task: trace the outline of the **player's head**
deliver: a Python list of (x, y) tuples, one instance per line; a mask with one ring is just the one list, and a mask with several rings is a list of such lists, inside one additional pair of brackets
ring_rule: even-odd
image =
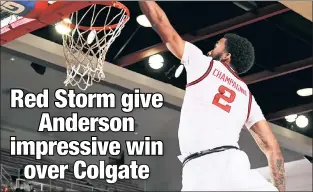
[(219, 60), (223, 63), (230, 65), (232, 69), (236, 71), (236, 73), (241, 74), (246, 72), (253, 66), (255, 57), (253, 45), (247, 39), (235, 34), (226, 34), (224, 37), (217, 42), (213, 50), (212, 50), (207, 54), (210, 56), (215, 60)]

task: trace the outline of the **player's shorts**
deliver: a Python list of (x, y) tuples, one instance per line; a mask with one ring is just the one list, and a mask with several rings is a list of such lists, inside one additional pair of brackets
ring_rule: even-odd
[(250, 163), (247, 155), (243, 151), (232, 149), (221, 152), (209, 154), (192, 160), (187, 163), (183, 168), (182, 175), (182, 191), (278, 191), (276, 187), (275, 187), (257, 172), (250, 169)]

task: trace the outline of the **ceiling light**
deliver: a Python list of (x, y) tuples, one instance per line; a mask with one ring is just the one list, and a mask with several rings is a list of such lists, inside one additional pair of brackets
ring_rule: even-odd
[(159, 69), (163, 67), (163, 63), (161, 62), (157, 63), (157, 62), (153, 63), (149, 63), (149, 64), (151, 68), (156, 70)]
[(297, 91), (297, 93), (298, 95), (303, 97), (308, 96), (312, 96), (312, 88), (303, 88), (305, 89), (301, 89)]
[(298, 114), (290, 114), (292, 115), (285, 116), (286, 121), (291, 123), (295, 121), (296, 121), (297, 115)]
[(55, 25), (55, 28), (58, 33), (62, 35), (69, 34), (71, 32), (71, 28), (67, 25), (72, 23), (70, 19), (66, 18), (67, 19), (62, 19), (64, 20), (60, 22)]
[(92, 30), (92, 32), (91, 30), (87, 38), (87, 43), (90, 44), (92, 43), (97, 35), (97, 34), (96, 30)]
[(163, 57), (161, 55), (157, 54), (152, 56), (149, 58), (149, 64), (152, 69), (159, 69), (163, 67), (164, 61)]
[(9, 60), (14, 61), (15, 61), (15, 57), (14, 59), (13, 57)]
[(138, 23), (139, 24), (144, 27), (152, 27), (151, 23), (150, 22), (146, 16), (144, 15), (139, 15), (136, 19)]
[(286, 119), (287, 122), (292, 123), (296, 121), (296, 118), (289, 118), (291, 119)]
[(302, 115), (300, 115), (296, 120), (296, 125), (300, 128), (305, 128), (308, 124), (308, 118), (306, 116)]
[(297, 114), (292, 114), (284, 117), (286, 118), (284, 119), (293, 119), (297, 118)]
[(175, 73), (175, 78), (178, 78), (181, 74), (183, 72), (184, 66), (181, 64), (177, 69)]

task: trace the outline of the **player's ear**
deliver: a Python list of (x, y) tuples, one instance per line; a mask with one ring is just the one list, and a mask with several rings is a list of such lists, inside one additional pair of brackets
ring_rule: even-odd
[(231, 54), (230, 53), (226, 53), (226, 59), (229, 60), (231, 59)]
[(224, 53), (222, 57), (222, 61), (230, 61), (231, 57), (231, 54), (229, 53)]

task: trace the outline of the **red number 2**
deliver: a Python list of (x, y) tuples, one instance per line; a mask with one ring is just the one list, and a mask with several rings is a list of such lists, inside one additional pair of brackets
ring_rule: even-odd
[[(234, 91), (222, 85), (218, 88), (219, 93), (216, 94), (213, 100), (212, 104), (213, 104), (225, 111), (229, 113), (231, 109), (231, 106), (227, 104), (222, 104), (221, 105), (220, 100), (223, 100), (230, 104), (231, 103), (235, 100), (236, 94)], [(230, 94), (227, 96), (225, 96), (225, 92), (227, 92)]]

